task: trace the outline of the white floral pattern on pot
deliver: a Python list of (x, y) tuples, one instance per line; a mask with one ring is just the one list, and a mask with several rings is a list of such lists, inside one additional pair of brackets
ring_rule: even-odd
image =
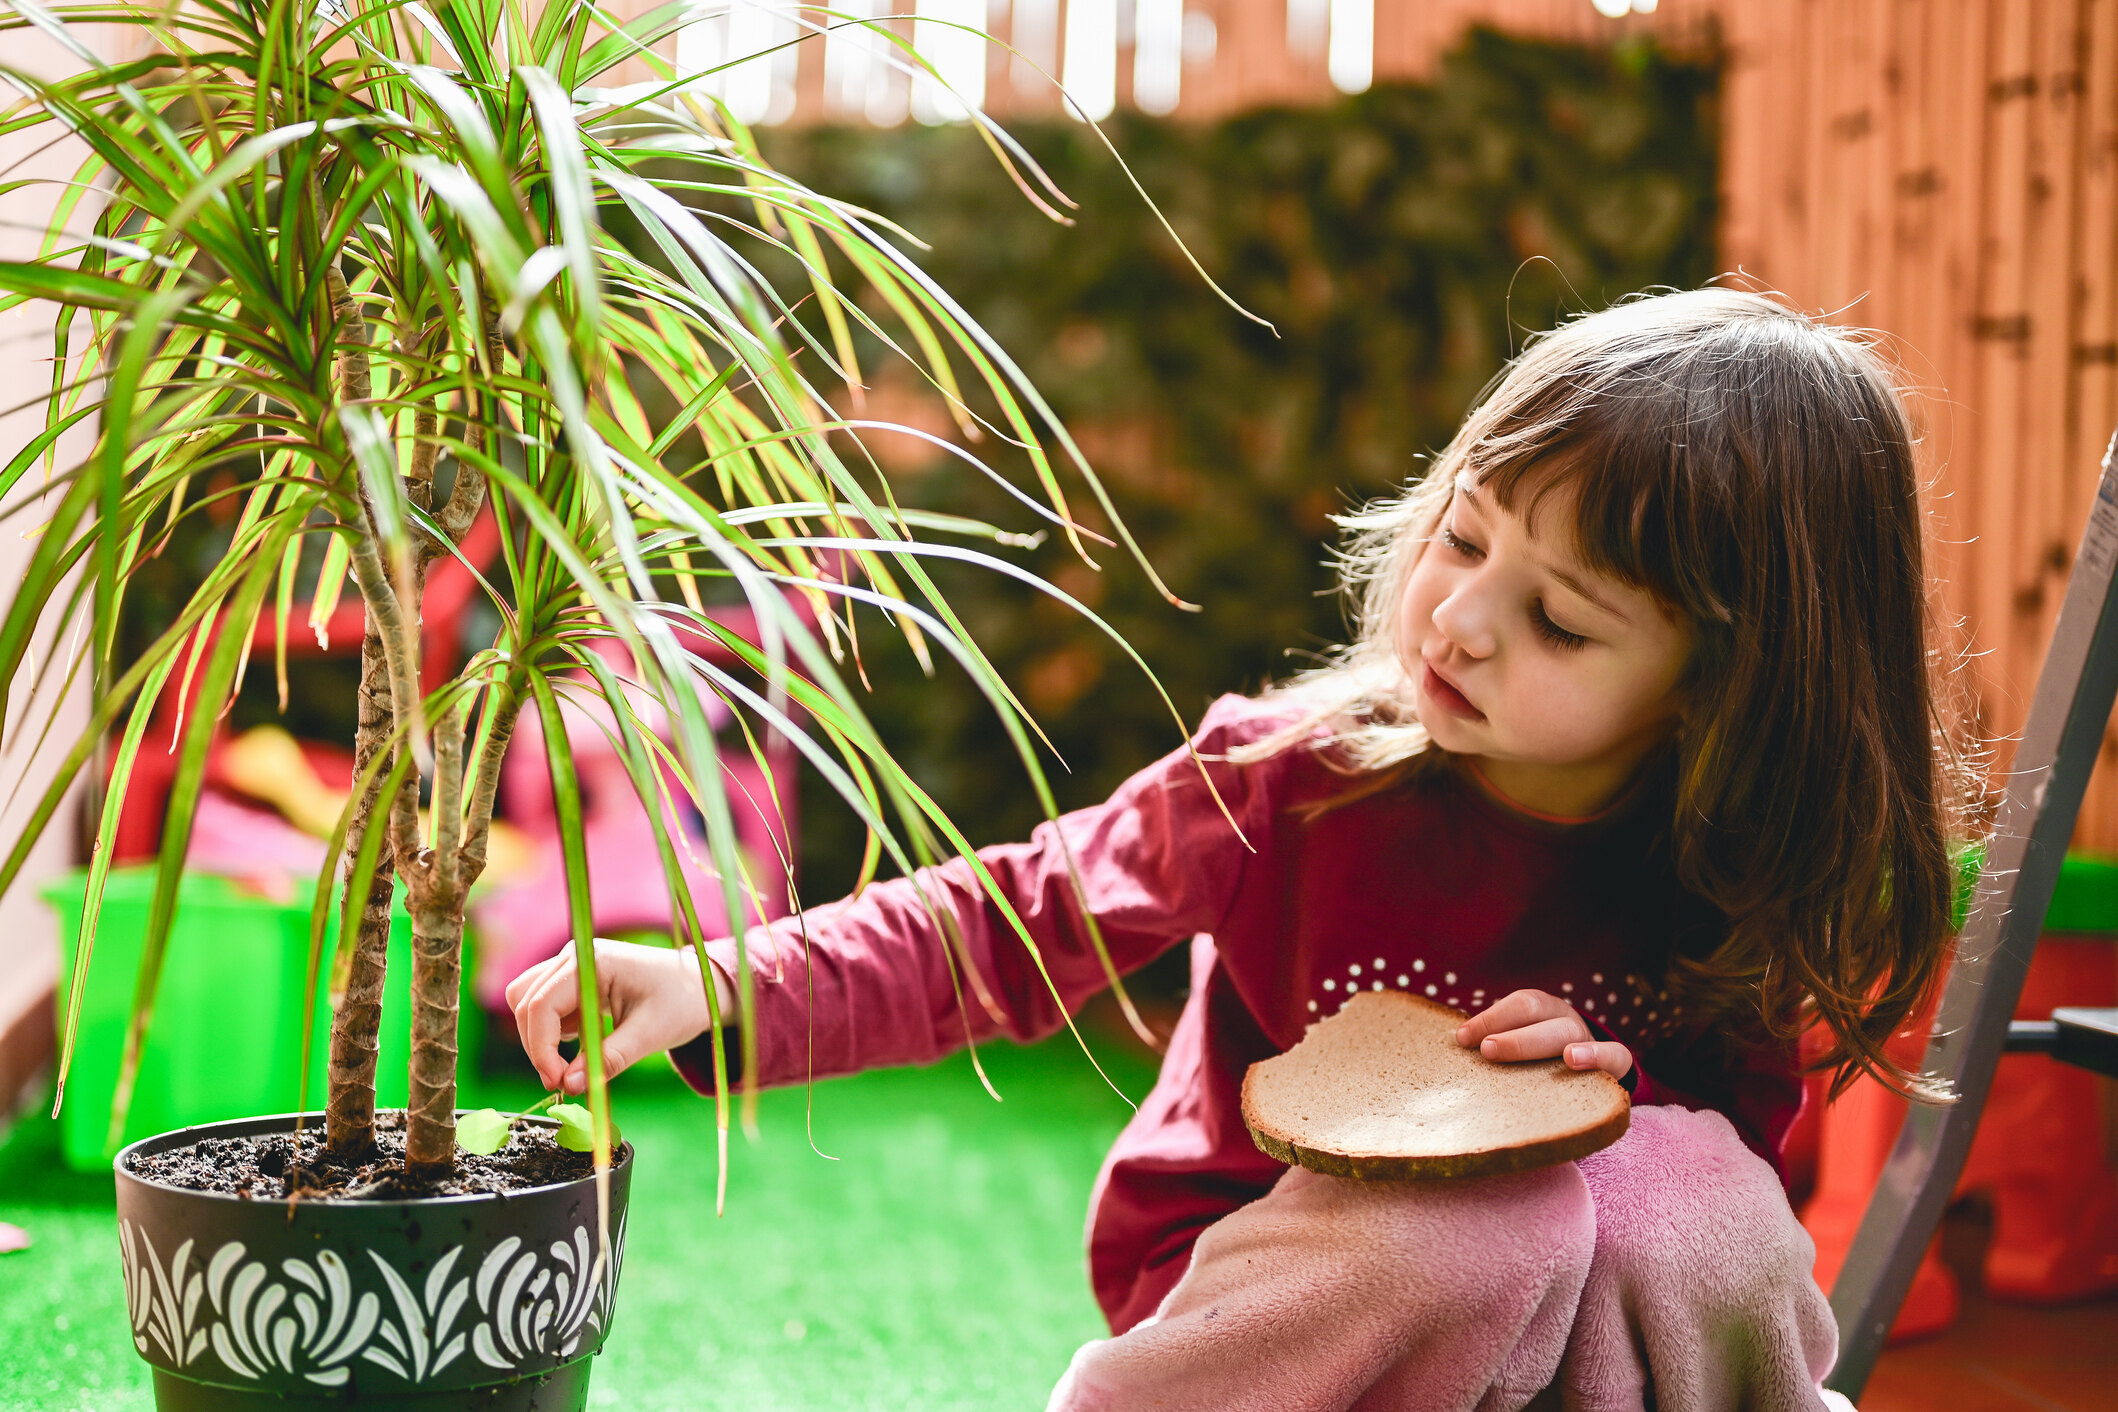
[[(167, 1363), (184, 1369), (210, 1349), (231, 1375), (254, 1381), (279, 1373), (328, 1387), (346, 1384), (354, 1359), (365, 1359), (416, 1385), (429, 1381), (469, 1350), (490, 1368), (510, 1372), (531, 1361), (571, 1358), (589, 1330), (607, 1331), (622, 1255), (625, 1219), (621, 1216), (608, 1265), (592, 1255), (589, 1229), (577, 1224), (570, 1241), (553, 1241), (543, 1255), (509, 1235), (488, 1251), (475, 1273), (450, 1279), (464, 1247), (455, 1246), (434, 1263), (419, 1290), (373, 1249), (361, 1251), (380, 1271), (392, 1300), (387, 1310), (374, 1292), (354, 1293), (346, 1261), (333, 1250), (280, 1261), (281, 1280), (240, 1242), (226, 1242), (208, 1258), (185, 1239), (164, 1267), (146, 1231), (121, 1217), (120, 1236), (128, 1309), (137, 1348), (146, 1357), (153, 1345)], [(471, 1324), (457, 1327), (468, 1310)]]

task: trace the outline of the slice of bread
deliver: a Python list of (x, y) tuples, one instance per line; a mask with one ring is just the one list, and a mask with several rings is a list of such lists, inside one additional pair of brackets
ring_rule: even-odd
[(1242, 1090), (1242, 1114), (1258, 1147), (1281, 1161), (1339, 1177), (1396, 1181), (1471, 1177), (1526, 1170), (1576, 1159), (1615, 1143), (1629, 1127), (1630, 1099), (1620, 1082), (1600, 1070), (1572, 1071), (1559, 1060), (1499, 1064), (1455, 1043), (1455, 1031), (1468, 1017), (1436, 1002), (1398, 992), (1361, 992), (1341, 1011), (1310, 1027), (1303, 1040), (1283, 1055), (1251, 1065)]

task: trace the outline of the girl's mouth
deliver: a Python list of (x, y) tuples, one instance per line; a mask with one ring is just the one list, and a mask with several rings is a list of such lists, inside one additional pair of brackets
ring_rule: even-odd
[(1428, 665), (1422, 663), (1422, 687), (1429, 700), (1446, 712), (1470, 720), (1485, 720), (1484, 713), (1474, 706), (1465, 695)]

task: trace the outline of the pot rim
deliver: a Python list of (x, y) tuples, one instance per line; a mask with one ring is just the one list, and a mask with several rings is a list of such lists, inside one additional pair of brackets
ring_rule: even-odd
[[(321, 1110), (305, 1112), (247, 1116), (191, 1125), (138, 1139), (122, 1147), (112, 1159), (115, 1176), (151, 1189), (173, 1193), (189, 1199), (222, 1202), (249, 1207), (285, 1202), (286, 1198), (260, 1199), (222, 1192), (201, 1191), (156, 1180), (129, 1168), (128, 1159), (137, 1152), (165, 1150), (217, 1136), (249, 1137), (275, 1135), (271, 1125), (286, 1124), (290, 1136), (296, 1124), (321, 1126), (327, 1114)], [(594, 1171), (584, 1177), (509, 1191), (359, 1200), (307, 1195), (296, 1198), (301, 1205), (349, 1211), (408, 1205), (443, 1207), (453, 1204), (520, 1200), (596, 1181), (602, 1173)], [(635, 1151), (629, 1140), (620, 1142), (606, 1171), (614, 1175), (630, 1165)], [(556, 1129), (558, 1121), (538, 1113), (518, 1120)], [(457, 1109), (458, 1118), (475, 1110)], [(232, 1128), (250, 1130), (231, 1132), (217, 1131)]]

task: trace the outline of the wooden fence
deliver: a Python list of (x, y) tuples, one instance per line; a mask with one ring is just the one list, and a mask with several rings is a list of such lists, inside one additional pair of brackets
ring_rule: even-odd
[[(1731, 59), (1724, 117), (1723, 259), (1769, 281), (1800, 303), (1891, 334), (1922, 396), (1950, 607), (1963, 618), (1977, 658), (1972, 673), (1986, 730), (2004, 739), (2020, 728), (2094, 489), (2099, 461), (2118, 420), (2118, 0), (1743, 0), (1723, 7)], [(2102, 769), (2091, 787), (2076, 837), (2077, 846), (2118, 853), (2118, 770)], [(2103, 761), (2118, 758), (2118, 735), (2106, 731)]]

